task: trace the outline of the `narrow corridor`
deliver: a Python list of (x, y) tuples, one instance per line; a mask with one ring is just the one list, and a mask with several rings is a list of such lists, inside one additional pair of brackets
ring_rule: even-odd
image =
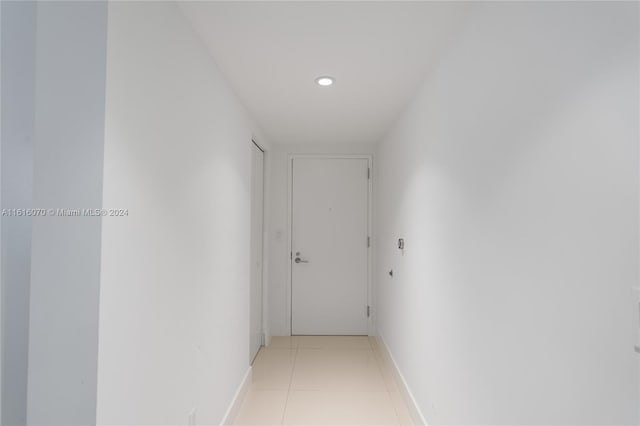
[(640, 426), (640, 1), (229, 0), (89, 1), (0, 1), (0, 426), (441, 425)]
[(292, 337), (274, 337), (268, 348), (261, 348), (253, 365), (252, 381), (245, 395), (234, 424), (241, 425), (402, 425), (413, 424), (389, 364), (374, 339), (366, 336), (296, 336)]

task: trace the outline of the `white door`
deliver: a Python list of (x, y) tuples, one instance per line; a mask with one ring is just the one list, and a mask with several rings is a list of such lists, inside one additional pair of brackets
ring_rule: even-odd
[(299, 157), (292, 160), (292, 234), (292, 273), (291, 301), (292, 305), (292, 335), (366, 335), (368, 318), (367, 297), (368, 255), (368, 232), (369, 160), (365, 158), (322, 158)]
[(263, 247), (263, 201), (264, 197), (263, 176), (263, 152), (252, 142), (252, 166), (251, 207), (251, 227), (250, 282), (250, 362), (253, 362), (256, 355), (262, 344), (262, 279), (263, 275), (262, 271)]

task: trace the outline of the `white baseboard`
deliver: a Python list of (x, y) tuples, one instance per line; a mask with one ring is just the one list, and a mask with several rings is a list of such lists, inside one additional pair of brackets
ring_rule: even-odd
[(236, 418), (245, 395), (248, 390), (250, 385), (252, 381), (252, 367), (250, 365), (240, 385), (237, 390), (235, 395), (223, 419), (222, 425), (227, 426), (232, 425)]
[(408, 409), (414, 424), (419, 425), (428, 425), (407, 384), (382, 336), (375, 336), (375, 340), (378, 348), (386, 363), (390, 366), (402, 397)]

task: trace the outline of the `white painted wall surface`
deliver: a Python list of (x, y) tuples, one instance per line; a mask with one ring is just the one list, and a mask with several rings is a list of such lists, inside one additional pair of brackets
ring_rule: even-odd
[(376, 148), (375, 144), (327, 144), (273, 144), (273, 150), (267, 155), (267, 192), (265, 196), (268, 201), (265, 207), (268, 213), (268, 233), (266, 241), (268, 245), (268, 288), (267, 292), (268, 316), (268, 336), (283, 336), (290, 335), (291, 330), (290, 313), (286, 306), (290, 304), (289, 283), (290, 263), (288, 245), (290, 234), (288, 227), (288, 154), (373, 154)]
[[(67, 209), (100, 208), (102, 200), (102, 176), (104, 137), (107, 3), (103, 2), (41, 2), (37, 5), (34, 168), (33, 183), (33, 205), (39, 208)], [(101, 217), (47, 217), (34, 218), (32, 232), (27, 418), (28, 425), (86, 425), (95, 423), (98, 337), (98, 303), (100, 276)]]
[[(2, 2), (1, 38), (2, 98), (1, 166), (2, 172), (1, 200), (2, 208), (11, 209), (29, 208), (33, 206), (33, 166), (34, 112), (36, 9), (36, 2)], [(0, 422), (4, 425), (24, 425), (26, 421), (30, 271), (31, 267), (31, 217), (3, 216), (0, 221), (2, 226), (1, 240), (2, 300), (1, 308), (2, 328), (2, 357), (1, 404), (3, 408)]]
[[(2, 423), (3, 408), (2, 385), (4, 375), (3, 372), (3, 351), (4, 349), (2, 328), (4, 323), (3, 319), (4, 311), (3, 303), (4, 299), (2, 294), (2, 290), (4, 281), (4, 268), (2, 267), (3, 251), (1, 242), (2, 234), (2, 224), (0, 220), (0, 423)], [(1, 148), (2, 144), (2, 119), (1, 121), (2, 113), (2, 102), (0, 102), (0, 189), (2, 185), (2, 152)], [(0, 56), (2, 51), (1, 42), (2, 38), (1, 34), (2, 24), (2, 8), (0, 4)], [(0, 65), (0, 93), (2, 93), (2, 70)], [(2, 208), (3, 204), (0, 196), (0, 208)]]
[(195, 407), (197, 424), (219, 425), (249, 366), (249, 294), (251, 141), (255, 129), (205, 48), (175, 4), (159, 2), (112, 2), (109, 6), (109, 19), (104, 192), (104, 206), (129, 209), (128, 217), (104, 218), (103, 233), (97, 423), (101, 425), (186, 424), (188, 413)]
[[(505, 3), (474, 4), (467, 26), (428, 78), (411, 106), (379, 148), (376, 181), (378, 191), (378, 330), (387, 343), (429, 424), (638, 424), (638, 360), (633, 351), (633, 320), (629, 289), (638, 282), (638, 3)], [(398, 236), (406, 239), (404, 256), (395, 246)], [(393, 267), (393, 279), (386, 274)]]

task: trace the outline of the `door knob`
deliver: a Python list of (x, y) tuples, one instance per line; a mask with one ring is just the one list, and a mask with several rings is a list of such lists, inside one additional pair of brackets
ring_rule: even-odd
[(299, 257), (296, 257), (294, 261), (296, 262), (294, 263), (309, 263), (308, 260), (303, 260)]

